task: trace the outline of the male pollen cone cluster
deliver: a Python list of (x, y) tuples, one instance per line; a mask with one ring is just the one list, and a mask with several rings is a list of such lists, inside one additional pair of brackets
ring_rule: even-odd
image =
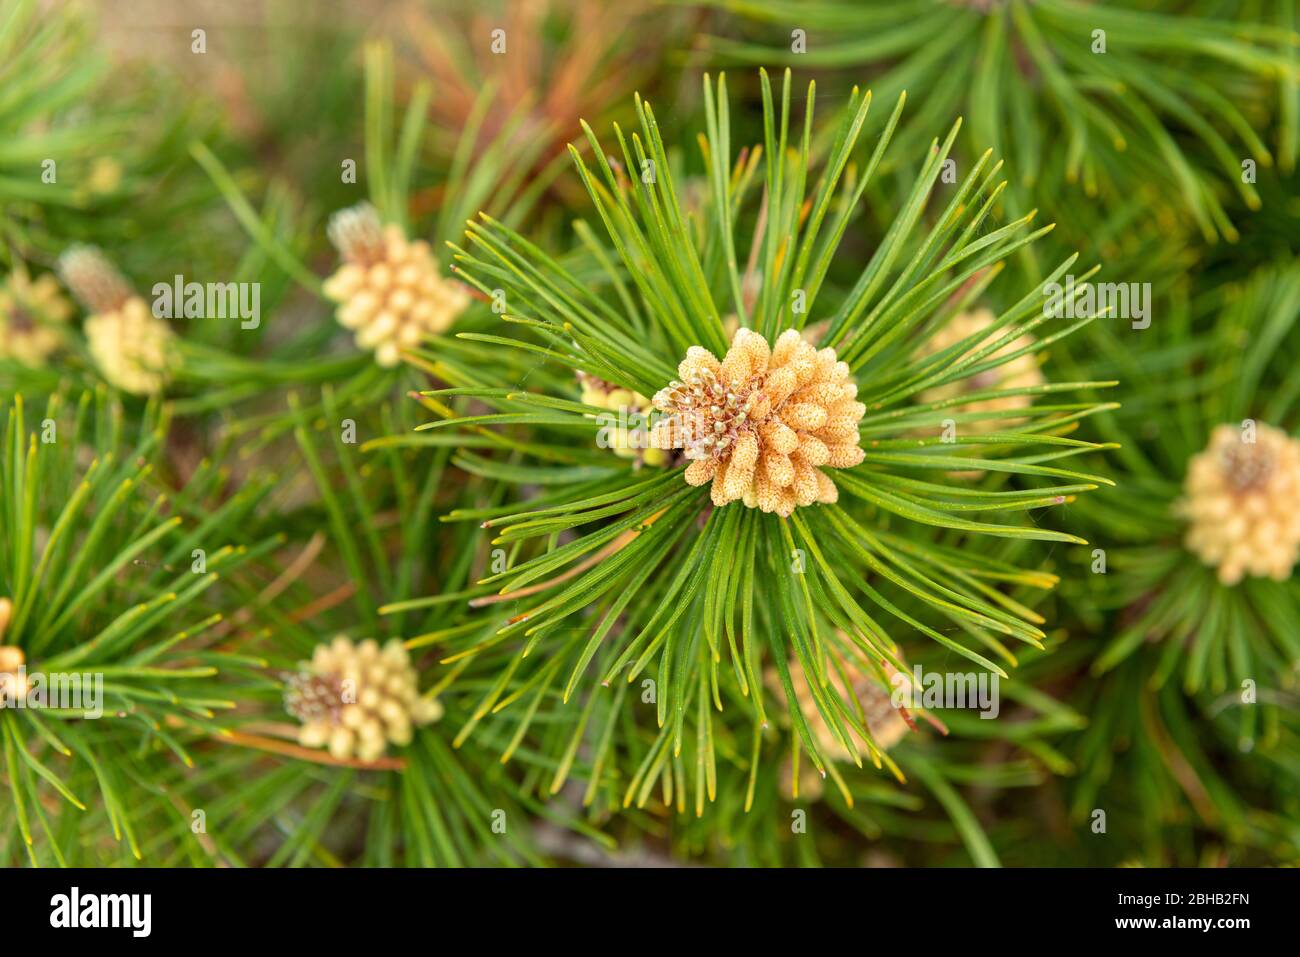
[(64, 282), (90, 313), (83, 326), (89, 351), (103, 377), (115, 387), (135, 395), (155, 395), (163, 390), (179, 362), (175, 336), (167, 322), (155, 316), (148, 305), (100, 251), (91, 247), (73, 247), (61, 256), (59, 266)]
[(652, 408), (651, 401), (639, 393), (619, 387), (598, 377), (579, 371), (577, 377), (582, 389), (581, 400), (584, 404), (604, 409), (621, 418), (621, 422), (612, 420), (600, 430), (607, 435), (609, 448), (618, 456), (652, 466), (668, 465), (669, 457), (662, 449), (642, 447), (646, 444), (642, 425)]
[[(1034, 353), (1025, 353), (1002, 364), (973, 376), (923, 391), (918, 397), (922, 403), (938, 402), (958, 397), (966, 393), (994, 389), (1009, 390), (1043, 385), (1045, 380)], [(985, 308), (958, 314), (927, 340), (922, 350), (923, 357), (938, 354), (977, 333), (983, 332), (995, 323), (994, 313)], [(977, 400), (958, 406), (953, 410), (961, 413), (984, 414), (1029, 408), (1032, 404), (1032, 397), (1024, 393)], [(967, 428), (976, 433), (996, 431), (1019, 424), (1023, 419), (1012, 417), (996, 419), (979, 419), (967, 424)], [(985, 359), (998, 359), (1034, 344), (1034, 338), (1026, 333), (1016, 338)], [(968, 352), (974, 352), (987, 343), (977, 342)]]
[(1208, 565), (1216, 566), (1219, 580), (1225, 585), (1236, 585), (1245, 575), (1286, 580), (1300, 556), (1300, 443), (1279, 429), (1259, 423), (1252, 432), (1227, 424), (1216, 427), (1207, 448), (1191, 458), (1184, 487), (1185, 496), (1177, 510), (1191, 521), (1185, 538), (1186, 547)]
[(24, 271), (15, 269), (0, 287), (0, 359), (12, 359), (30, 368), (41, 368), (64, 343), (66, 325), (73, 313), (73, 305), (62, 293), (55, 277), (47, 273), (32, 281)]
[(443, 708), (438, 701), (421, 697), (418, 692), (418, 677), (404, 645), (397, 639), (390, 639), (382, 649), (373, 638), (355, 644), (344, 636), (338, 636), (330, 644), (317, 646), (310, 661), (285, 686), (285, 710), (304, 723), (299, 732), (299, 743), (306, 747), (327, 747), (334, 759), (372, 761), (383, 755), (388, 742), (401, 746), (411, 742), (414, 726), (428, 724), (441, 717)]
[(323, 284), (324, 295), (339, 305), (336, 315), (341, 325), (355, 333), (355, 344), (362, 349), (373, 351), (378, 365), (392, 368), (400, 361), (400, 350), (416, 347), (426, 336), (444, 332), (471, 301), (463, 285), (443, 278), (427, 241), (409, 241), (398, 224), (381, 224), (377, 211), (368, 202), (335, 213), (328, 226), (328, 235), (345, 262)]
[[(847, 686), (838, 668), (828, 666), (827, 673), (835, 694), (847, 702), (850, 709), (856, 714), (858, 709), (851, 703), (854, 698), (863, 710), (861, 716), (875, 746), (885, 752), (900, 742), (911, 728), (901, 709), (894, 704), (892, 691), (881, 684), (878, 678), (861, 668), (855, 660), (850, 658), (842, 662), (849, 679)], [(789, 672), (797, 704), (823, 755), (832, 762), (852, 762), (853, 756), (831, 729), (820, 712), (805, 673), (797, 658), (791, 657), (789, 664)], [(787, 765), (782, 768), (781, 790), (788, 799), (798, 794), (815, 800), (822, 792), (821, 778), (810, 761), (802, 766), (797, 792), (794, 787), (792, 768)], [(764, 682), (773, 695), (784, 701), (784, 689), (775, 666), (769, 666), (764, 673)], [(885, 670), (892, 684), (895, 680), (904, 693), (910, 693), (911, 682), (905, 678), (895, 678), (900, 672), (886, 662)], [(866, 752), (867, 744), (856, 731), (849, 730), (850, 737), (862, 741), (861, 751)]]
[(654, 407), (667, 415), (651, 431), (651, 446), (663, 449), (682, 449), (691, 463), (684, 473), (687, 483), (698, 486), (712, 480), (711, 497), (716, 507), (741, 499), (745, 505), (788, 517), (796, 506), (837, 502), (838, 489), (822, 467), (851, 468), (863, 461), (858, 426), (866, 407), (856, 400), (857, 385), (849, 379), (849, 368), (830, 347), (819, 350), (803, 340), (797, 330), (786, 330), (771, 348), (764, 336), (745, 328), (737, 329), (722, 362), (704, 347), (692, 346), (678, 368), (680, 378), (653, 396)]

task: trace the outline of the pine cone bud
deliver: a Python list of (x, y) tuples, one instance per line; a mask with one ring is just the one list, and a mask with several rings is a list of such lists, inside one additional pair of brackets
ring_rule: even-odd
[(1216, 567), (1219, 580), (1226, 585), (1236, 584), (1246, 575), (1284, 580), (1289, 577), (1300, 553), (1300, 511), (1295, 507), (1300, 490), (1300, 442), (1276, 428), (1259, 423), (1252, 431), (1225, 424), (1214, 429), (1208, 448), (1192, 457), (1184, 486), (1185, 497), (1176, 508), (1190, 523), (1185, 540), (1186, 547), (1205, 563)]
[(792, 329), (782, 334), (771, 348), (762, 335), (741, 327), (722, 362), (706, 349), (693, 345), (677, 369), (681, 378), (653, 396), (654, 407), (667, 415), (651, 432), (651, 446), (663, 449), (683, 449), (691, 464), (684, 473), (687, 483), (698, 486), (712, 480), (712, 501), (716, 507), (741, 499), (745, 505), (788, 517), (796, 506), (836, 502), (839, 492), (822, 467), (851, 468), (864, 460), (857, 428), (866, 408), (856, 400), (856, 386), (849, 378), (849, 368), (830, 347), (818, 350)]
[(379, 366), (392, 367), (400, 361), (400, 350), (415, 347), (424, 337), (445, 331), (470, 302), (469, 294), (461, 284), (443, 279), (429, 245), (423, 241), (408, 241), (399, 225), (382, 225), (373, 206), (367, 203), (335, 213), (327, 230), (344, 262), (323, 284), (326, 297), (339, 304), (336, 314), (339, 323), (354, 332), (357, 347), (373, 351)]
[(0, 287), (0, 359), (11, 359), (32, 368), (44, 368), (50, 356), (64, 344), (66, 324), (73, 314), (73, 305), (62, 293), (56, 278), (47, 272), (32, 282), (25, 272), (14, 270)]
[(59, 270), (66, 285), (91, 315), (119, 310), (134, 294), (129, 282), (98, 248), (87, 246), (73, 246), (63, 253), (59, 260)]
[(411, 742), (414, 727), (438, 720), (443, 712), (439, 701), (420, 697), (417, 688), (418, 676), (401, 641), (393, 638), (382, 649), (373, 638), (356, 644), (341, 635), (328, 645), (317, 645), (310, 663), (302, 663), (300, 672), (286, 682), (285, 709), (303, 723), (298, 740), (305, 747), (327, 747), (331, 755), (339, 760), (356, 759), (368, 762), (380, 758), (389, 742), (401, 746)]

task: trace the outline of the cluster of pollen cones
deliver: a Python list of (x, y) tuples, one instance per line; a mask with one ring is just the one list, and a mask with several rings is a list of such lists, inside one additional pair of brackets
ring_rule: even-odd
[(46, 273), (31, 281), (24, 271), (15, 270), (0, 285), (0, 359), (13, 359), (31, 368), (42, 368), (65, 343), (65, 327), (74, 312), (72, 303), (63, 295), (54, 276)]
[(136, 293), (114, 265), (98, 250), (91, 247), (73, 247), (60, 257), (60, 271), (67, 286), (86, 308), (89, 314), (83, 325), (88, 350), (104, 378), (117, 388), (132, 394), (145, 396), (158, 394), (166, 387), (179, 363), (177, 339), (168, 323), (154, 315), (148, 303)]
[[(1032, 351), (1007, 359), (1012, 354), (1034, 345), (1035, 339), (1025, 333), (992, 353), (988, 360), (1004, 359), (1001, 365), (966, 378), (923, 391), (918, 398), (923, 403), (940, 402), (974, 392), (988, 390), (1008, 391), (1043, 385), (1046, 380)], [(992, 416), (973, 420), (964, 427), (977, 434), (1011, 428), (1025, 420), (1015, 417), (1002, 417), (999, 413), (1028, 408), (1032, 405), (1032, 396), (1025, 394), (1011, 394), (972, 401), (953, 408), (954, 412)], [(988, 331), (995, 324), (996, 318), (990, 309), (958, 313), (927, 341), (921, 351), (921, 357), (928, 357), (944, 351), (971, 337)], [(964, 359), (991, 341), (986, 338), (969, 348), (959, 359)]]
[[(846, 658), (839, 667), (827, 667), (827, 674), (834, 693), (849, 705), (862, 720), (870, 734), (872, 744), (882, 751), (888, 751), (904, 738), (911, 727), (902, 710), (894, 704), (892, 692), (876, 677), (851, 658)], [(807, 676), (797, 658), (792, 656), (789, 662), (789, 672), (796, 701), (822, 754), (833, 762), (851, 762), (854, 756), (829, 726), (819, 709)], [(802, 762), (797, 787), (789, 760), (781, 770), (780, 789), (787, 798), (804, 797), (815, 800), (822, 794), (823, 783), (811, 760)], [(785, 698), (785, 691), (775, 666), (769, 666), (764, 675), (764, 683), (778, 700)], [(911, 682), (886, 662), (884, 668), (891, 682), (899, 682), (898, 686), (910, 691)], [(869, 744), (855, 731), (849, 731), (860, 753), (869, 754)]]
[(1207, 564), (1216, 567), (1219, 580), (1226, 585), (1237, 584), (1245, 575), (1283, 580), (1289, 577), (1300, 553), (1300, 511), (1295, 507), (1300, 490), (1300, 442), (1278, 429), (1261, 423), (1251, 430), (1223, 424), (1214, 430), (1208, 447), (1191, 459), (1179, 510), (1190, 522), (1185, 539), (1187, 548)]
[(327, 297), (339, 305), (336, 316), (341, 325), (354, 332), (357, 347), (373, 351), (378, 365), (391, 368), (399, 363), (401, 350), (418, 346), (425, 337), (446, 331), (471, 301), (463, 285), (443, 278), (429, 244), (421, 240), (409, 241), (399, 225), (381, 223), (375, 208), (366, 203), (334, 214), (328, 229), (329, 236), (345, 261), (322, 287)]
[(285, 709), (302, 722), (298, 742), (307, 747), (327, 747), (334, 758), (374, 761), (384, 753), (389, 742), (401, 746), (411, 742), (414, 727), (438, 720), (443, 708), (437, 700), (419, 696), (416, 672), (401, 641), (392, 638), (382, 649), (373, 638), (356, 644), (341, 635), (331, 643), (317, 646), (311, 659), (285, 686)]
[(650, 446), (661, 449), (682, 449), (690, 464), (685, 473), (687, 483), (698, 486), (712, 481), (711, 498), (716, 507), (735, 501), (786, 517), (798, 506), (838, 501), (838, 490), (823, 468), (851, 468), (864, 460), (857, 426), (865, 412), (847, 366), (831, 348), (818, 349), (803, 340), (797, 330), (786, 330), (772, 347), (762, 335), (740, 327), (721, 362), (709, 350), (693, 345), (678, 367), (679, 378), (653, 397), (654, 406), (665, 416), (651, 429)]

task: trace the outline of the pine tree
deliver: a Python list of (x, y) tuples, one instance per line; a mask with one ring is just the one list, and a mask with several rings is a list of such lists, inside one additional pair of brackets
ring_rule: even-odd
[[(1279, 865), (1300, 862), (1299, 591), (1300, 530), (1292, 504), (1300, 477), (1296, 172), (1300, 40), (1293, 1), (847, 0), (610, 6), (591, 2), (391, 5), (370, 22), (260, 13), (241, 25), (212, 25), (184, 69), (111, 55), (93, 18), (78, 9), (0, 0), (0, 788), (0, 860), (7, 865), (203, 866), (890, 865)], [(213, 315), (209, 283), (236, 291), (230, 308)]]

